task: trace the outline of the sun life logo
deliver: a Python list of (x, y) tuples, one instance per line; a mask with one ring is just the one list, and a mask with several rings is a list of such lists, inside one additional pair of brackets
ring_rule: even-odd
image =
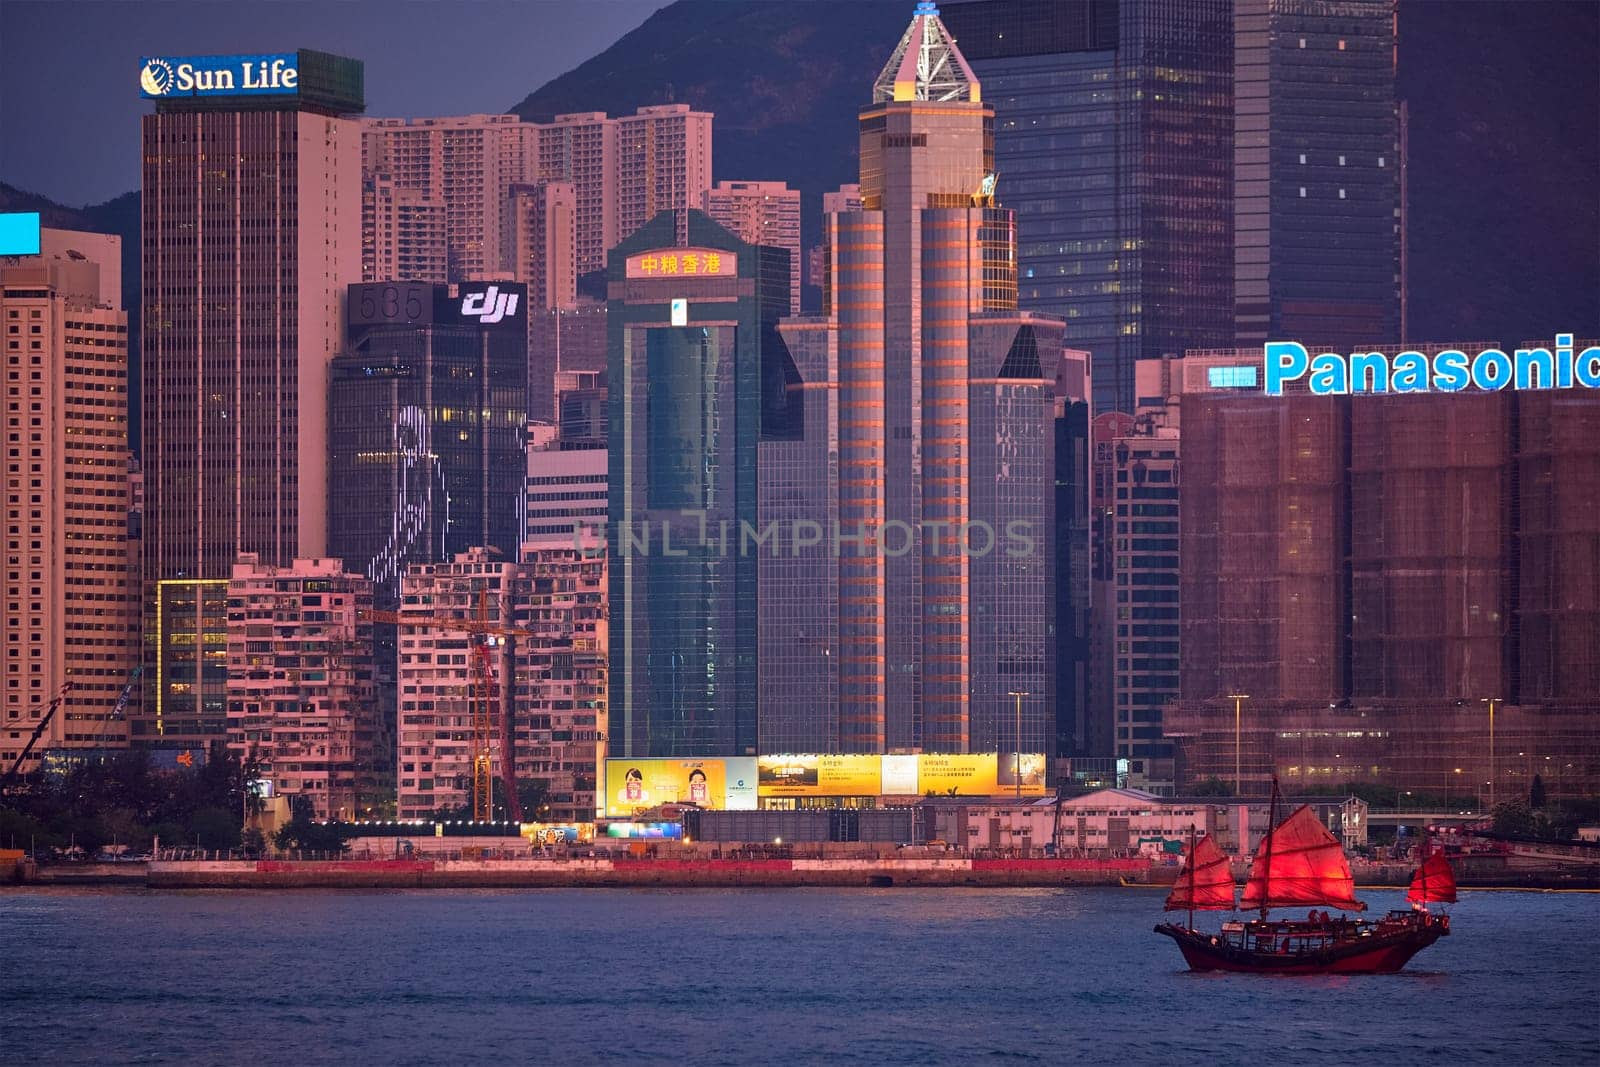
[(171, 66), (164, 60), (158, 58), (148, 60), (141, 71), (140, 82), (142, 90), (150, 96), (162, 96), (169, 92), (174, 82), (174, 76)]

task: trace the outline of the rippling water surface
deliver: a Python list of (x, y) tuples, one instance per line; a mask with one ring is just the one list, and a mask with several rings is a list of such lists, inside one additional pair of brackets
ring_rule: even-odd
[[(1174, 944), (1151, 933), (1162, 898), (1149, 890), (813, 890), (721, 891), (156, 892), (59, 890), (0, 892), (0, 1062), (429, 1063), (469, 1062), (881, 1063), (962, 1064), (989, 1058), (1012, 1062), (1409, 1064), (1600, 1063), (1600, 895), (1468, 892), (1453, 913), (1453, 932), (1396, 976), (1313, 978), (1196, 975), (1184, 971)], [(1397, 905), (1399, 893), (1367, 893), (1374, 910)]]

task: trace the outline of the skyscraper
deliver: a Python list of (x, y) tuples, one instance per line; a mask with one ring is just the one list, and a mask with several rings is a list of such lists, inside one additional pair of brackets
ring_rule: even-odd
[(611, 615), (608, 749), (613, 756), (753, 756), (757, 743), (756, 631), (757, 557), (739, 539), (757, 520), (757, 454), (763, 427), (763, 386), (783, 380), (776, 326), (789, 307), (788, 266), (780, 250), (748, 245), (698, 211), (664, 212), (613, 250), (609, 271), (610, 521), (608, 551)]
[(1067, 343), (1094, 353), (1094, 415), (1110, 409), (1134, 412), (1134, 361), (1229, 343), (1233, 333), (1232, 177), (1234, 132), (1230, 0), (989, 0), (942, 5), (942, 17), (975, 71), (995, 112), (994, 155), (998, 197), (1017, 214), (1019, 306), (1063, 319)]
[(1320, 349), (1347, 352), (1399, 340), (1399, 130), (1395, 91), (1395, 0), (1234, 0), (1236, 99), (1234, 196), (1237, 340), (1242, 347), (1276, 339), (1295, 339)]
[[(791, 597), (829, 597), (837, 606), (837, 649), (826, 612), (763, 612), (763, 647), (821, 645), (822, 658), (779, 657), (772, 669), (800, 669), (786, 701), (761, 713), (795, 721), (780, 728), (792, 737), (826, 737), (831, 751), (1044, 752), (1054, 736), (1053, 380), (1062, 342), (1060, 322), (1016, 311), (1014, 216), (993, 203), (992, 110), (982, 101), (979, 84), (930, 4), (924, 3), (891, 56), (860, 115), (861, 208), (828, 217), (824, 314), (784, 326), (797, 381), (837, 364), (837, 458), (817, 463), (819, 476), (836, 478), (836, 494), (818, 520), (837, 547), (829, 570), (763, 581), (765, 603), (784, 605)], [(837, 710), (811, 701), (816, 670), (837, 670)], [(797, 500), (832, 488), (814, 481), (786, 489)], [(773, 678), (763, 691), (779, 692), (785, 683)], [(810, 411), (798, 420), (811, 432)]]
[(508, 188), (504, 225), (502, 262), (511, 275), (528, 286), (529, 311), (572, 306), (576, 300), (575, 190), (570, 182), (541, 182), (530, 184), (514, 184)]
[(137, 562), (128, 553), (127, 318), (120, 306), (120, 238), (44, 229), (38, 255), (0, 258), (0, 321), (4, 326), (6, 432), (4, 494), (0, 504), (8, 566), (0, 576), (0, 625), (4, 626), (0, 668), (0, 768), (8, 768), (27, 742), (48, 703), (66, 682), (72, 686), (34, 750), (34, 761), (45, 750), (119, 747), (127, 743), (128, 723), (110, 716), (137, 660), (138, 608)]
[(401, 577), (411, 563), (445, 561), (474, 547), (488, 547), (513, 560), (520, 544), (519, 507), (523, 486), (527, 363), (525, 286), (503, 283), (467, 283), (457, 287), (376, 283), (349, 287), (347, 349), (331, 363), (328, 402), (331, 419), (328, 461), (337, 490), (329, 499), (329, 554), (372, 581), (377, 606), (391, 608), (399, 595)]
[(706, 192), (704, 207), (707, 214), (741, 239), (749, 243), (785, 248), (790, 251), (791, 314), (799, 314), (801, 293), (801, 210), (800, 191), (778, 182), (722, 181)]
[[(133, 725), (134, 742), (192, 744), (222, 737), (226, 727), (224, 655), (225, 586), (237, 555), (252, 551), (268, 566), (325, 555), (327, 482), (326, 368), (340, 347), (344, 290), (361, 272), (360, 127), (352, 116), (363, 108), (361, 63), (307, 50), (285, 56), (150, 58), (140, 81), (157, 110), (143, 118), (143, 451), (146, 504), (144, 534), (150, 670), (146, 681), (156, 690)], [(184, 63), (209, 75), (210, 86), (250, 85), (238, 67), (244, 61), (295, 74), (263, 92), (219, 87), (178, 94), (172, 72)]]

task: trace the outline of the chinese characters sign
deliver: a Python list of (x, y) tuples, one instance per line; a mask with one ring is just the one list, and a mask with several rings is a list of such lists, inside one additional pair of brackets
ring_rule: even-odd
[(737, 255), (728, 251), (703, 248), (687, 247), (654, 250), (628, 257), (626, 264), (626, 277), (630, 279), (668, 277), (676, 278), (705, 276), (724, 277), (737, 277)]

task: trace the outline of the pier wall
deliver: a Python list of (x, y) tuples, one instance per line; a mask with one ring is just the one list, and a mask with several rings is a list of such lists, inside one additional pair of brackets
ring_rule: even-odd
[(237, 861), (166, 861), (149, 864), (147, 883), (151, 888), (457, 888), (480, 887), (708, 887), (925, 886), (1032, 887), (1113, 885), (1146, 879), (1150, 866), (1143, 860), (1032, 859), (996, 860), (954, 858), (886, 860), (772, 859), (718, 860), (628, 859), (593, 858), (568, 860), (524, 859), (463, 860)]

